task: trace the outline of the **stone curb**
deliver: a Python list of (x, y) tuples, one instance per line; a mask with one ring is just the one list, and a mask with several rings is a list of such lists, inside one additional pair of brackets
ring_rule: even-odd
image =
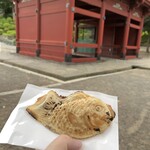
[(75, 79), (87, 77), (99, 75), (103, 75), (113, 73), (124, 71), (133, 69), (131, 65), (131, 67), (125, 67), (117, 69), (113, 69), (101, 71), (88, 73), (86, 74), (78, 75), (74, 75), (67, 77), (56, 74), (55, 74), (41, 70), (27, 66), (20, 65), (16, 63), (10, 62), (6, 60), (0, 60), (0, 62), (4, 62), (3, 63), (18, 67), (20, 67), (20, 68), (32, 71), (38, 73), (48, 76), (50, 76), (56, 78), (60, 80), (66, 81)]

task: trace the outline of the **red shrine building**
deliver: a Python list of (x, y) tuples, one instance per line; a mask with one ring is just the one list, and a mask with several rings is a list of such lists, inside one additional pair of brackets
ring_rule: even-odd
[(17, 31), (16, 39), (17, 53), (25, 55), (36, 56), (46, 59), (62, 62), (91, 62), (95, 61), (100, 60), (101, 57), (109, 57), (113, 58), (126, 59), (137, 58), (140, 50), (141, 36), (143, 26), (144, 18), (145, 17), (150, 14), (150, 0), (82, 0), (13, 0), (15, 4), (16, 26), (16, 33)]

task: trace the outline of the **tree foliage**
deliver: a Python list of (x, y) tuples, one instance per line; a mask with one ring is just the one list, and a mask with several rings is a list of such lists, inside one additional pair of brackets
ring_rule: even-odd
[(145, 18), (143, 32), (143, 38), (146, 38), (146, 44), (147, 46), (146, 51), (149, 52), (150, 44), (150, 16), (146, 18)]
[(150, 16), (146, 18), (145, 17), (144, 26), (144, 31), (150, 32)]
[(12, 17), (6, 17), (8, 18), (0, 17), (0, 36), (7, 37), (7, 38), (14, 39), (16, 35), (15, 27), (15, 23)]
[(3, 14), (4, 17), (11, 17), (12, 16), (12, 12), (13, 4), (11, 0), (0, 0), (0, 13)]

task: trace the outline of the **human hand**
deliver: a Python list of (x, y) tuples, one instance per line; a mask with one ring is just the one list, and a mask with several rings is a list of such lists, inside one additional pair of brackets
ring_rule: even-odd
[(81, 141), (74, 139), (73, 139), (70, 137), (66, 135), (61, 135), (58, 137), (51, 143), (50, 144), (46, 149), (47, 150), (81, 150), (79, 149), (83, 146), (82, 145)]

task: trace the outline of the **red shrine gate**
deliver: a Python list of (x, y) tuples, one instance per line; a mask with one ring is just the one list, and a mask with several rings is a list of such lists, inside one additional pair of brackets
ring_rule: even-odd
[(17, 48), (17, 52), (21, 54), (41, 57), (41, 58), (53, 60), (63, 62), (90, 62), (98, 60), (103, 56), (107, 57), (129, 59), (138, 57), (139, 51), (140, 50), (141, 34), (143, 26), (144, 17), (150, 14), (150, 0), (135, 0), (131, 2), (130, 0), (12, 0), (15, 2), (16, 14)]

